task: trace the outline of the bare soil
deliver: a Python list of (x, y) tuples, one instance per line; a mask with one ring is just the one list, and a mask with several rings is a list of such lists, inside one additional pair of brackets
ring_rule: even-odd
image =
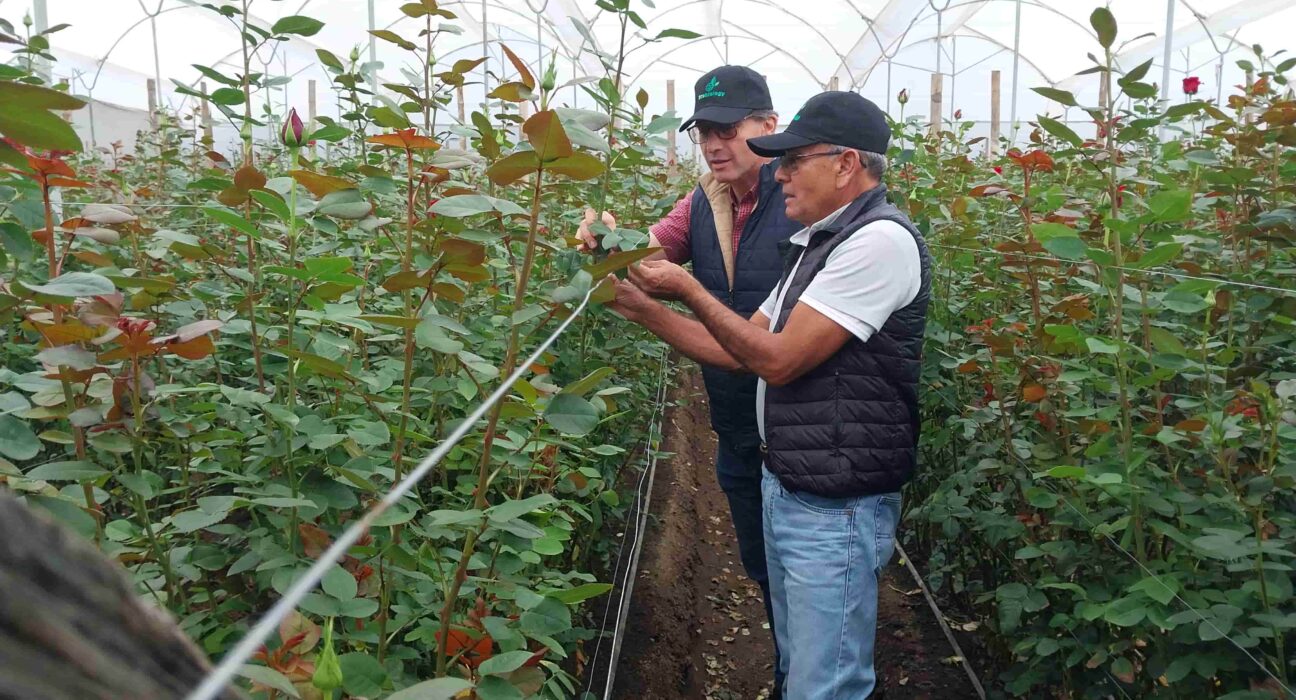
[[(626, 700), (764, 700), (772, 687), (773, 646), (758, 588), (743, 572), (725, 497), (717, 485), (714, 473), (715, 438), (709, 427), (708, 408), (698, 371), (685, 371), (671, 397), (679, 404), (667, 413), (663, 449), (674, 456), (661, 458), (657, 466), (649, 523), (616, 678), (614, 697)], [(884, 683), (874, 698), (960, 700), (976, 696), (918, 588), (905, 568), (894, 560), (884, 572), (880, 587), (876, 664)]]

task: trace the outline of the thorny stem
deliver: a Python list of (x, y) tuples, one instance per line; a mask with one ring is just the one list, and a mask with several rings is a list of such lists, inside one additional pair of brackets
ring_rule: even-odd
[[(1114, 312), (1112, 331), (1117, 350), (1114, 359), (1121, 414), (1121, 445), (1123, 462), (1126, 466), (1125, 482), (1133, 486), (1131, 470), (1132, 421), (1127, 372), (1127, 368), (1123, 362), (1124, 328), (1124, 254), (1121, 233), (1108, 228), (1116, 272), (1115, 290), (1111, 293)], [(1108, 158), (1107, 181), (1112, 221), (1116, 220), (1119, 214), (1120, 196), (1117, 175), (1120, 154), (1115, 139), (1115, 99), (1110, 99), (1106, 107), (1105, 144)], [(1140, 562), (1145, 559), (1144, 541), (1141, 506), (1137, 490), (1131, 489), (1132, 513), (1131, 526), (1135, 541), (1135, 553)], [(1111, 81), (1113, 58), (1111, 50), (1106, 49), (1107, 71), (1102, 73), (1103, 79), (1107, 84), (1107, 94), (1111, 94)]]
[[(138, 354), (131, 354), (131, 403), (134, 421), (133, 440), (133, 452), (137, 473), (143, 472), (143, 457), (141, 453), (144, 425), (144, 409), (141, 395), (142, 387), (140, 376), (141, 368)], [(183, 607), (184, 603), (183, 592), (177, 582), (171, 567), (168, 554), (160, 545), (153, 530), (143, 498), (137, 495), (137, 507), (145, 521), (145, 531), (167, 584), (168, 600), (178, 599)]]
[[(441, 612), (436, 676), (440, 677), (446, 674), (448, 662), (447, 643), (454, 608), (464, 581), (477, 538), (486, 526), (484, 519), (477, 531), (470, 531), (466, 539)], [(535, 254), (544, 172), (542, 168), (536, 173), (531, 208), (531, 217), (524, 260), (518, 276), (513, 305), (514, 314), (523, 307)], [(482, 452), (478, 467), (478, 483), (474, 495), (474, 509), (483, 510), (488, 506), (487, 491), (489, 485), (491, 456), (492, 448), (503, 404), (498, 401), (492, 409), (484, 432)], [(519, 336), (518, 326), (513, 325), (504, 364), (500, 372), (500, 377), (507, 377), (515, 370), (518, 352)]]

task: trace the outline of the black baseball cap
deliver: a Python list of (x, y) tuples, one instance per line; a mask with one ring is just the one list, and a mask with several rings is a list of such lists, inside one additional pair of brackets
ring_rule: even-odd
[(748, 139), (747, 143), (752, 151), (761, 156), (776, 157), (794, 149), (818, 143), (831, 144), (885, 155), (888, 146), (891, 130), (883, 111), (872, 102), (857, 93), (841, 91), (828, 91), (810, 98), (794, 117), (788, 126), (780, 133)]
[(703, 75), (695, 84), (695, 112), (679, 128), (682, 133), (699, 120), (723, 124), (735, 123), (749, 116), (755, 110), (773, 110), (772, 100), (766, 80), (762, 75), (747, 67), (726, 65), (715, 69)]

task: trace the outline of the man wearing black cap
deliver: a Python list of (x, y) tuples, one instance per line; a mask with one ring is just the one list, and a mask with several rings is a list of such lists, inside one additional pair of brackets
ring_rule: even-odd
[[(668, 261), (648, 261), (631, 269), (630, 282), (619, 282), (613, 309), (645, 326), (697, 361), (736, 370), (745, 368), (760, 377), (756, 400), (764, 463), (763, 498), (765, 538), (776, 633), (786, 677), (783, 696), (792, 700), (868, 698), (877, 683), (873, 663), (878, 573), (891, 555), (900, 514), (900, 489), (916, 468), (919, 425), (918, 389), (930, 280), (930, 260), (924, 239), (904, 214), (887, 202), (882, 179), (890, 130), (882, 111), (854, 92), (827, 92), (810, 99), (783, 133), (751, 139), (749, 145), (758, 155), (779, 156), (777, 179), (783, 186), (787, 215), (805, 226), (790, 239), (791, 248), (778, 284), (749, 320), (716, 302), (692, 277)], [(675, 313), (647, 296), (682, 300), (696, 314), (696, 321)]]
[[(665, 219), (650, 228), (650, 245), (664, 248), (664, 257), (676, 265), (691, 261), (697, 282), (720, 303), (747, 318), (768, 295), (782, 271), (780, 245), (802, 227), (786, 217), (781, 188), (769, 158), (751, 152), (747, 139), (773, 134), (778, 124), (765, 78), (747, 67), (723, 66), (704, 74), (695, 84), (695, 112), (680, 126), (700, 148), (710, 171), (702, 176), (691, 193), (679, 201)], [(749, 577), (760, 586), (772, 626), (772, 612), (765, 556), (761, 500), (762, 460), (755, 408), (757, 378), (748, 371), (733, 371), (703, 364), (702, 370), (709, 398), (712, 426), (718, 437), (716, 477), (728, 500), (738, 540), (740, 559)], [(589, 229), (595, 214), (589, 209), (578, 233), (584, 250), (597, 248), (597, 240)], [(775, 666), (776, 690), (781, 678), (776, 650)], [(603, 223), (615, 228), (615, 220), (604, 212)]]

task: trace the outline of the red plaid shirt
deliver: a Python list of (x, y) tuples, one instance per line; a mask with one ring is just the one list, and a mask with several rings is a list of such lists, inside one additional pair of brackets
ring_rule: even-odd
[[(650, 233), (654, 235), (664, 250), (669, 260), (677, 264), (684, 264), (691, 259), (691, 239), (690, 223), (692, 192), (690, 194), (679, 200), (665, 218), (650, 228)], [(743, 230), (757, 203), (757, 187), (753, 187), (746, 195), (735, 201), (732, 190), (730, 190), (733, 224), (732, 239), (735, 258), (737, 254)]]

